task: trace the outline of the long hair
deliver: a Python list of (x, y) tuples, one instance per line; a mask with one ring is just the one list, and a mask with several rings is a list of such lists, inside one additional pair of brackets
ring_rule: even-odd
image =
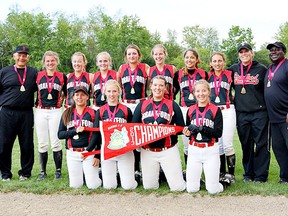
[(63, 112), (62, 117), (63, 122), (66, 127), (68, 123), (71, 119), (73, 112), (76, 107), (74, 100), (73, 100), (71, 105), (72, 106), (68, 108)]
[[(184, 53), (183, 55), (184, 59), (188, 52), (192, 52), (194, 56), (195, 56), (197, 61), (196, 62), (195, 67), (198, 68), (198, 66), (200, 63), (199, 55), (197, 51), (195, 49), (189, 48), (191, 49), (187, 49)], [(183, 76), (189, 75), (188, 74), (188, 68), (185, 66), (183, 69)]]

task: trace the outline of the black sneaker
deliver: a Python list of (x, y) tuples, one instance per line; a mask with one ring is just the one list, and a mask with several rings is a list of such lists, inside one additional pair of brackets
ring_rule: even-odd
[(40, 174), (38, 176), (37, 181), (41, 181), (47, 178), (47, 174), (44, 172), (40, 172)]
[(56, 179), (61, 179), (62, 175), (60, 170), (56, 170), (54, 177)]
[(142, 173), (138, 171), (135, 171), (135, 180), (137, 181), (138, 185), (140, 185), (142, 177)]
[(288, 181), (285, 179), (281, 178), (279, 182), (279, 184), (288, 184)]

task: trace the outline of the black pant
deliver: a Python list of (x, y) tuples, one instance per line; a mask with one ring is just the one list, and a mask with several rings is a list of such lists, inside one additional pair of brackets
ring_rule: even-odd
[(32, 108), (27, 110), (9, 109), (10, 108), (0, 107), (0, 169), (2, 174), (2, 178), (12, 178), (11, 167), (12, 150), (15, 140), (17, 136), (19, 141), (21, 157), (20, 159), (21, 163), (21, 168), (18, 172), (19, 177), (21, 175), (28, 177), (30, 177), (34, 162), (34, 154), (33, 127), (34, 123), (33, 112)]
[(238, 112), (237, 110), (237, 128), (239, 139), (241, 143), (243, 156), (242, 161), (244, 172), (243, 176), (257, 181), (267, 181), (270, 161), (270, 151), (268, 125), (268, 116), (266, 111), (262, 111), (250, 113)]
[(288, 127), (287, 123), (280, 123), (276, 124), (272, 123), (271, 125), (272, 139), (272, 148), (280, 168), (280, 178), (285, 180), (288, 181)]

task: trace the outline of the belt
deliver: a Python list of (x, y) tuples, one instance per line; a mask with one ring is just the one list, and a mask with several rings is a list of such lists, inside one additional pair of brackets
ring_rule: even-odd
[(40, 106), (36, 106), (36, 108), (41, 109), (51, 110), (58, 109), (57, 107), (46, 107)]
[(123, 100), (124, 103), (137, 104), (146, 100), (146, 98), (141, 98), (143, 99), (128, 100)]
[(79, 152), (87, 151), (86, 150), (86, 148), (69, 148), (70, 151)]
[(190, 145), (200, 148), (203, 148), (210, 147), (214, 146), (214, 142), (206, 143), (208, 142), (200, 143), (193, 141), (194, 142), (190, 142)]
[(148, 148), (150, 147), (146, 148), (148, 147), (143, 147), (144, 150), (149, 151), (156, 152), (160, 152), (171, 148), (175, 146), (173, 145), (170, 146), (162, 148)]

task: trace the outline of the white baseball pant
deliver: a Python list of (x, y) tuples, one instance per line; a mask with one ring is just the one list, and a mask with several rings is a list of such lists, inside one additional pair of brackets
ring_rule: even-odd
[(188, 192), (198, 192), (200, 189), (200, 181), (202, 173), (202, 169), (204, 169), (205, 178), (205, 182), (206, 188), (209, 194), (213, 194), (218, 193), (223, 191), (223, 187), (221, 183), (219, 183), (219, 174), (220, 164), (219, 151), (219, 147), (215, 142), (214, 146), (210, 147), (200, 148), (195, 146), (189, 145), (188, 150), (188, 156), (186, 173), (187, 189)]
[[(183, 151), (185, 155), (188, 155), (189, 138), (189, 137), (184, 136), (186, 135), (181, 135), (182, 140), (183, 144)], [(186, 118), (187, 112), (189, 108), (190, 107), (180, 107), (180, 109), (181, 109), (184, 120), (185, 126), (186, 124)]]
[(84, 161), (81, 156), (82, 156), (81, 152), (77, 152), (69, 150), (66, 151), (67, 155), (66, 157), (67, 159), (67, 163), (69, 178), (69, 186), (72, 188), (79, 188), (83, 186), (83, 175), (84, 173), (86, 185), (90, 189), (95, 189), (101, 186), (102, 182), (100, 178), (99, 177), (99, 166), (94, 167), (93, 165), (92, 167), (94, 155), (90, 156), (88, 156)]
[(178, 145), (176, 145), (169, 149), (159, 152), (155, 152), (147, 150), (141, 148), (141, 157), (142, 177), (143, 185), (144, 189), (159, 189), (159, 177), (160, 165), (166, 177), (169, 187), (171, 191), (182, 191), (186, 189), (186, 184), (183, 178), (182, 168), (179, 150), (178, 149)]
[(50, 109), (45, 109), (35, 108), (34, 113), (34, 118), (36, 131), (38, 142), (38, 150), (41, 154), (48, 151), (49, 141), (50, 138), (51, 147), (52, 151), (56, 152), (62, 150), (62, 146), (61, 142), (58, 138), (58, 129), (60, 121), (62, 114), (62, 110), (61, 108), (49, 110)]
[(135, 189), (138, 185), (135, 179), (134, 170), (134, 156), (133, 151), (131, 151), (126, 153), (112, 158), (107, 160), (102, 160), (101, 163), (103, 186), (106, 189), (113, 189), (117, 188), (117, 167), (119, 172), (120, 177), (121, 185), (124, 190), (128, 190)]
[(219, 150), (219, 154), (221, 155), (226, 154), (224, 155), (229, 156), (235, 154), (234, 145), (233, 147), (234, 136), (236, 129), (236, 113), (234, 105), (230, 105), (230, 108), (228, 109), (226, 108), (222, 110), (223, 122), (223, 130), (222, 137), (218, 139)]

